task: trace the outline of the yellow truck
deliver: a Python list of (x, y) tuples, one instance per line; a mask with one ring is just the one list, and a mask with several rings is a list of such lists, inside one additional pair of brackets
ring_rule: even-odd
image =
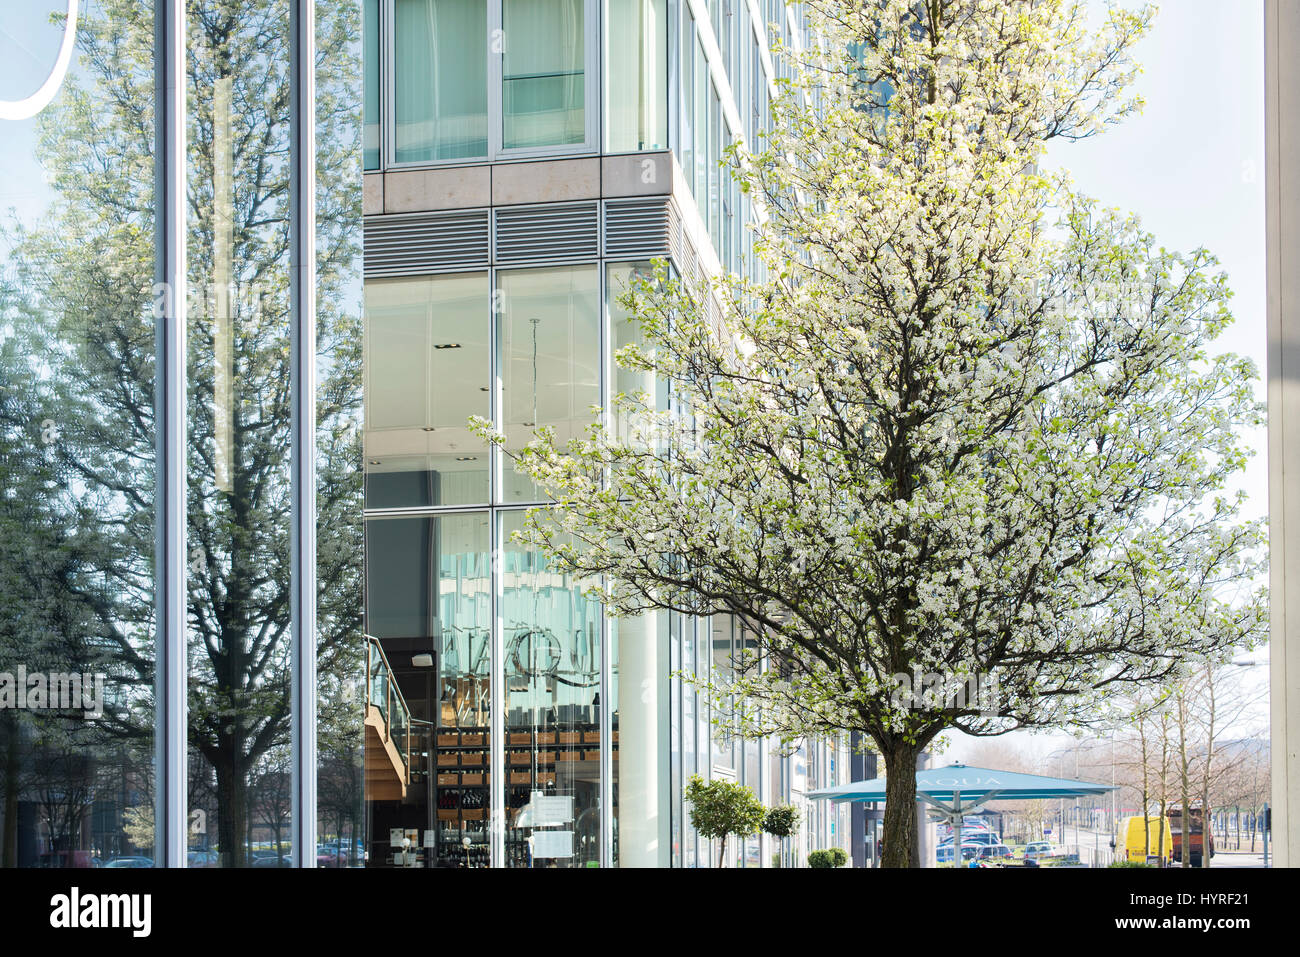
[(1160, 866), (1164, 866), (1172, 856), (1173, 846), (1172, 831), (1168, 817), (1150, 816), (1131, 816), (1121, 821), (1116, 849), (1117, 859), (1139, 863), (1154, 858), (1159, 860)]

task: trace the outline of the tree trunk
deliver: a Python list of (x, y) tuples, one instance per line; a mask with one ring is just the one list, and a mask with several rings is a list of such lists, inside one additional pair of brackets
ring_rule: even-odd
[(246, 783), (235, 762), (222, 760), (214, 764), (218, 797), (218, 835), (223, 867), (237, 868), (248, 866), (248, 850), (246, 842), (248, 828), (247, 797)]
[(899, 868), (920, 867), (917, 829), (916, 786), (916, 763), (919, 749), (913, 745), (897, 744), (883, 753), (886, 770), (886, 798), (882, 837), (883, 849), (881, 863), (882, 868)]
[(17, 835), (20, 763), (18, 734), (19, 730), (18, 722), (11, 713), (7, 712), (4, 717), (6, 746), (4, 785), (3, 832), (3, 851), (0, 865), (7, 869), (17, 867)]

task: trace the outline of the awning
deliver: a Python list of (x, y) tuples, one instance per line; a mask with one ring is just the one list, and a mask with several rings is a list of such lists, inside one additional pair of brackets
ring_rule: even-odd
[[(1022, 800), (1051, 799), (1103, 794), (1116, 788), (1110, 785), (1015, 772), (973, 767), (955, 763), (942, 768), (927, 769), (916, 773), (917, 800), (935, 808), (954, 827), (954, 845), (960, 845), (963, 816), (992, 800)], [(884, 802), (886, 797), (886, 780), (881, 778), (810, 792), (808, 798), (838, 802)]]
[[(928, 769), (916, 772), (916, 787), (918, 800), (955, 802), (959, 797), (967, 810), (991, 800), (1017, 800), (1050, 799), (1103, 794), (1116, 788), (1109, 785), (1016, 772), (973, 767), (955, 763), (945, 767)], [(884, 777), (810, 792), (808, 798), (838, 802), (851, 801), (883, 802), (886, 796), (886, 783)]]

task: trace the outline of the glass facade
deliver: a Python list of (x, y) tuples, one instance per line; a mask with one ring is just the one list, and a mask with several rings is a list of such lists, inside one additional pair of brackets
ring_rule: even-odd
[[(726, 671), (747, 640), (733, 623), (658, 612), (615, 620), (577, 583), (514, 537), (544, 497), (511, 463), (539, 427), (569, 442), (609, 416), (612, 396), (644, 392), (659, 411), (675, 403), (664, 381), (618, 367), (613, 355), (638, 335), (618, 296), (651, 272), (652, 204), (697, 222), (703, 260), (741, 271), (755, 214), (722, 167), (724, 147), (766, 116), (748, 102), (772, 80), (754, 5), (673, 0), (365, 0), (319, 7), (291, 2), (96, 0), (75, 7), (41, 1), (5, 13), (0, 79), (6, 90), (54, 89), (48, 100), (5, 101), (0, 293), (0, 840), (5, 866), (713, 867), (718, 849), (694, 833), (682, 787), (691, 774), (732, 777), (776, 804), (776, 784), (798, 779), (786, 758), (718, 733), (722, 707), (684, 678)], [(637, 172), (623, 192), (540, 202), (469, 193), (445, 210), (387, 186), (389, 176), (465, 175), (605, 155)], [(569, 224), (510, 245), (503, 222), (560, 210)], [(728, 863), (768, 867), (764, 838), (729, 849)], [(427, 240), (428, 210), (455, 213), (458, 232)], [(500, 448), (476, 436), (469, 419), (487, 420), (506, 437)], [(64, 43), (72, 44), (67, 76), (44, 82)], [(407, 257), (400, 266), (374, 267), (394, 247)], [(373, 227), (398, 238), (362, 248)]]
[[(58, 52), (68, 37), (74, 45), (70, 65), (51, 101), (6, 102), (0, 162), (0, 300), (0, 706), (0, 863), (8, 867), (90, 867), (94, 861), (120, 860), (147, 867), (154, 863), (154, 582), (152, 563), (155, 530), (155, 261), (152, 236), (159, 200), (151, 157), (156, 120), (152, 10), (141, 5), (86, 3), (72, 22), (64, 3), (7, 5), (0, 40), (0, 79), (8, 96), (35, 91), (58, 74)], [(119, 60), (89, 57), (88, 50), (112, 41), (138, 51)]]
[[(751, 788), (767, 804), (797, 802), (810, 823), (799, 836), (780, 842), (760, 836), (728, 844), (727, 866), (799, 866), (831, 837), (808, 800), (810, 765), (826, 760), (827, 742), (804, 742), (794, 754), (725, 734), (729, 700), (711, 700), (692, 679), (724, 682), (742, 656), (758, 654), (756, 638), (727, 617), (699, 620), (663, 611), (614, 620), (539, 552), (512, 537), (546, 500), (513, 466), (513, 456), (542, 427), (553, 429), (561, 446), (599, 420), (628, 436), (632, 423), (610, 420), (612, 397), (642, 393), (661, 412), (677, 407), (665, 381), (619, 367), (613, 354), (637, 338), (636, 325), (618, 299), (629, 283), (653, 275), (650, 262), (606, 255), (596, 242), (577, 252), (579, 205), (498, 197), (495, 186), (474, 202), (441, 207), (432, 192), (418, 208), (455, 210), (481, 203), (490, 240), (483, 254), (458, 232), (441, 266), (420, 271), (401, 260), (366, 281), (366, 491), (369, 634), (403, 701), (391, 706), (410, 733), (410, 779), (394, 793), (368, 774), (371, 865), (421, 867), (716, 866), (720, 847), (694, 833), (683, 791), (690, 775), (730, 778)], [(509, 160), (673, 151), (685, 189), (673, 191), (707, 247), (694, 252), (723, 270), (753, 272), (752, 207), (725, 169), (725, 147), (764, 132), (775, 74), (763, 23), (779, 20), (777, 36), (793, 37), (781, 5), (673, 0), (420, 0), (389, 0), (376, 10), (381, 27), (378, 115), (391, 117), (372, 182), (385, 193), (409, 167), (494, 166), (493, 178), (514, 176)], [(470, 415), (492, 422), (505, 444), (488, 447), (465, 427)], [(502, 225), (517, 221), (530, 228), (531, 247)], [(472, 86), (441, 109), (438, 90)], [(474, 529), (474, 542), (450, 546), (462, 527)], [(612, 199), (593, 207), (611, 229)], [(401, 235), (403, 219), (373, 215)]]
[(40, 693), (0, 703), (3, 863), (12, 866), (270, 866), (361, 863), (361, 721), (356, 697), (364, 670), (360, 472), (361, 355), (362, 3), (332, 5), (313, 17), (310, 4), (262, 3), (102, 1), (79, 4), (35, 2), (5, 9), (0, 45), (4, 89), (38, 92), (5, 105), (4, 205), (15, 212), (0, 230), (0, 462), (5, 472), (0, 510), (0, 672)]

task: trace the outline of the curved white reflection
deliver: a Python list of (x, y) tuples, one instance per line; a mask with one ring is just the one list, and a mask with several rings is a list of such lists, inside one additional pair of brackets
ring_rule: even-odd
[(75, 43), (78, 0), (68, 0), (68, 9), (62, 41), (54, 67), (42, 85), (32, 94), (22, 99), (14, 101), (0, 99), (0, 119), (11, 120), (20, 120), (33, 117), (52, 101), (62, 84), (70, 64)]

